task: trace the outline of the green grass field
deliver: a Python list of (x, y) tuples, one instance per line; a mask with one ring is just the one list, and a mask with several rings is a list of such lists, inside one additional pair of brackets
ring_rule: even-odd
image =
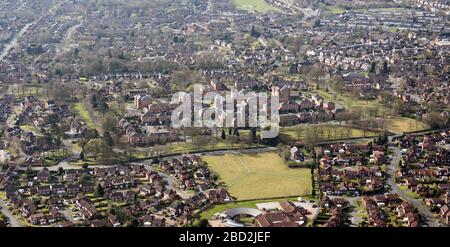
[(183, 143), (170, 145), (170, 149), (167, 151), (170, 153), (182, 153), (186, 152), (186, 153), (198, 151), (203, 150), (209, 150), (230, 149), (234, 149), (252, 147), (257, 147), (262, 145), (253, 144), (249, 145), (242, 142), (234, 143), (235, 144), (228, 143), (224, 141), (220, 141), (215, 144), (208, 143), (206, 144), (202, 144), (201, 146), (195, 145), (191, 143)]
[(357, 99), (348, 95), (340, 94), (334, 94), (330, 92), (326, 92), (325, 90), (316, 90), (312, 91), (314, 92), (321, 96), (326, 100), (335, 102), (338, 105), (342, 105), (348, 109), (359, 109), (364, 111), (364, 110), (372, 108), (376, 108), (378, 111), (378, 116), (382, 116), (384, 112), (387, 116), (390, 111), (390, 110), (377, 100), (371, 100), (369, 101), (365, 100)]
[(333, 13), (334, 14), (338, 14), (336, 15), (342, 14), (346, 12), (346, 9), (341, 8), (336, 6), (325, 6), (324, 8), (329, 11)]
[(422, 122), (414, 119), (403, 117), (394, 117), (387, 119), (387, 126), (388, 130), (395, 132), (412, 132), (425, 130), (430, 128), (431, 127), (427, 124)]
[(407, 188), (409, 187), (406, 186), (400, 186), (400, 189), (403, 190), (406, 194), (414, 199), (421, 199), (420, 195), (418, 195), (418, 194), (414, 192)]
[[(378, 133), (372, 131), (368, 131), (364, 132), (363, 130), (346, 126), (341, 126), (329, 124), (321, 124), (319, 125), (315, 125), (317, 127), (318, 136), (320, 141), (328, 141), (342, 139), (363, 137), (376, 136)], [(314, 128), (314, 125), (302, 125), (298, 126), (284, 128), (281, 128), (281, 135), (287, 136), (291, 141), (297, 141), (308, 140), (312, 133)]]
[(81, 118), (85, 121), (89, 128), (96, 128), (96, 127), (90, 115), (83, 102), (79, 102), (74, 105), (74, 109), (77, 111)]
[(278, 197), (285, 197), (301, 195), (309, 195), (311, 192), (311, 177), (309, 169), (292, 169), (287, 167), (279, 155), (274, 152), (265, 152), (267, 153), (249, 154), (229, 154), (218, 156), (205, 156), (204, 158), (211, 170), (218, 174), (220, 181), (226, 184), (231, 195), (238, 200), (260, 199)]
[(22, 125), (20, 126), (24, 131), (29, 132), (33, 132), (34, 135), (39, 136), (43, 136), (39, 128), (35, 126), (27, 124), (28, 125)]
[(279, 9), (269, 4), (263, 0), (234, 0), (234, 3), (237, 9), (242, 10), (253, 11), (264, 12), (262, 13), (273, 11), (271, 12), (276, 12), (280, 11)]

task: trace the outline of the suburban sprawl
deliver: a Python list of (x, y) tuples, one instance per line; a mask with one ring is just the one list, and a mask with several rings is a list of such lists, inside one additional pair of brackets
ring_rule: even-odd
[[(427, 227), (450, 226), (450, 1), (444, 0), (126, 0), (1, 0), (0, 6), (0, 227), (357, 227)], [(232, 112), (218, 110), (231, 91), (232, 96), (269, 94), (269, 105), (247, 98), (230, 100)], [(274, 125), (254, 126), (250, 122), (254, 108), (259, 122), (275, 116), (277, 135), (272, 137), (267, 131)], [(210, 126), (198, 126), (196, 120), (209, 114), (215, 122)], [(193, 120), (196, 124), (177, 126), (181, 107), (183, 123)], [(272, 108), (280, 114), (263, 115)]]

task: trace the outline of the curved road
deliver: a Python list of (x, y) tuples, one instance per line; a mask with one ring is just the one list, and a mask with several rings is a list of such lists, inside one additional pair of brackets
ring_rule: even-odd
[(22, 226), (18, 220), (7, 207), (4, 201), (0, 199), (0, 206), (2, 209), (0, 211), (9, 219), (9, 223), (11, 226), (12, 227), (22, 227)]
[(387, 172), (388, 178), (387, 182), (391, 188), (392, 192), (397, 194), (416, 208), (422, 217), (422, 218), (427, 225), (431, 227), (437, 227), (438, 223), (427, 206), (423, 204), (422, 200), (413, 198), (404, 191), (398, 185), (395, 181), (395, 173), (399, 168), (399, 163), (402, 156), (401, 151), (396, 144), (392, 141), (393, 137), (389, 137), (389, 148), (393, 153), (390, 166), (388, 166)]

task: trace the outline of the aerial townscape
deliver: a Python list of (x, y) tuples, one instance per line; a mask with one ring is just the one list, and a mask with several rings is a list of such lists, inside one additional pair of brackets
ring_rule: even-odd
[[(447, 227), (450, 223), (450, 0), (0, 0), (0, 227), (386, 227)], [(268, 125), (251, 125), (252, 106), (258, 109), (258, 124), (267, 118), (277, 119), (276, 136), (267, 135)], [(226, 103), (232, 106), (222, 113), (220, 100), (229, 95), (247, 95), (241, 102), (236, 96)], [(214, 125), (199, 125), (193, 120), (210, 115)], [(262, 98), (254, 99), (250, 95), (269, 95), (268, 105), (262, 105)], [(180, 116), (194, 124), (175, 125)], [(193, 110), (179, 115), (180, 108)], [(196, 85), (201, 85), (201, 95), (196, 92)]]

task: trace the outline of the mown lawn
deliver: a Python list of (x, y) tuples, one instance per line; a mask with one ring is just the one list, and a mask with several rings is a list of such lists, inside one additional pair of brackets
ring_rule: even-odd
[(236, 155), (232, 154), (229, 154), (221, 156), (203, 156), (203, 160), (207, 162), (209, 167), (217, 174), (220, 176), (220, 181), (228, 185), (239, 178), (239, 177), (244, 175), (247, 171), (243, 165), (242, 166), (240, 162)]
[(306, 168), (293, 169), (288, 167), (277, 153), (273, 152), (264, 152), (266, 153), (244, 154), (230, 154), (215, 156), (205, 156), (204, 160), (208, 163), (208, 167), (218, 175), (220, 180), (228, 186), (229, 193), (238, 200), (258, 199), (280, 197), (287, 197), (301, 195), (309, 195), (311, 192), (311, 177), (310, 170)]
[(318, 134), (318, 139), (322, 141), (328, 141), (341, 139), (365, 137), (376, 136), (378, 133), (371, 131), (366, 131), (359, 129), (347, 126), (342, 126), (330, 124), (322, 124), (318, 125), (302, 125), (284, 128), (281, 128), (280, 133), (286, 136), (293, 141), (299, 141), (311, 139), (315, 127)]
[(359, 109), (363, 111), (368, 109), (375, 108), (378, 110), (378, 116), (383, 116), (383, 113), (388, 113), (391, 111), (390, 110), (377, 100), (368, 100), (370, 101), (358, 99), (345, 94), (334, 94), (330, 92), (326, 92), (325, 90), (315, 90), (312, 92), (316, 93), (321, 96), (326, 100), (331, 101), (337, 104), (338, 105), (342, 105), (348, 109), (352, 110), (353, 109)]
[(343, 8), (336, 6), (330, 6), (323, 4), (320, 5), (326, 10), (329, 11), (334, 14), (342, 14), (346, 12), (347, 10)]
[(33, 132), (34, 135), (39, 136), (43, 136), (41, 132), (38, 128), (38, 127), (32, 125), (26, 124), (28, 125), (22, 125), (20, 126), (24, 131), (29, 132)]
[(75, 104), (74, 105), (74, 109), (77, 111), (81, 118), (85, 121), (89, 128), (96, 128), (96, 127), (86, 107), (83, 102), (79, 102)]
[(388, 130), (395, 132), (412, 132), (425, 130), (430, 128), (431, 127), (427, 124), (422, 122), (414, 119), (403, 117), (394, 117), (387, 119), (387, 126)]
[(211, 150), (226, 149), (241, 148), (252, 147), (256, 147), (259, 145), (255, 144), (251, 144), (251, 145), (241, 142), (236, 143), (232, 144), (222, 140), (214, 144), (210, 143), (203, 144), (201, 145), (197, 145), (190, 143), (182, 143), (170, 145), (170, 148), (169, 153), (174, 153), (191, 152), (205, 150)]
[(402, 190), (408, 195), (412, 198), (415, 199), (421, 199), (420, 195), (418, 195), (418, 194), (414, 192), (407, 188), (409, 187), (405, 186), (400, 186), (401, 191)]
[(254, 11), (263, 12), (263, 13), (271, 11), (276, 12), (280, 11), (279, 9), (271, 5), (263, 0), (234, 0), (234, 3), (237, 9), (241, 10)]

